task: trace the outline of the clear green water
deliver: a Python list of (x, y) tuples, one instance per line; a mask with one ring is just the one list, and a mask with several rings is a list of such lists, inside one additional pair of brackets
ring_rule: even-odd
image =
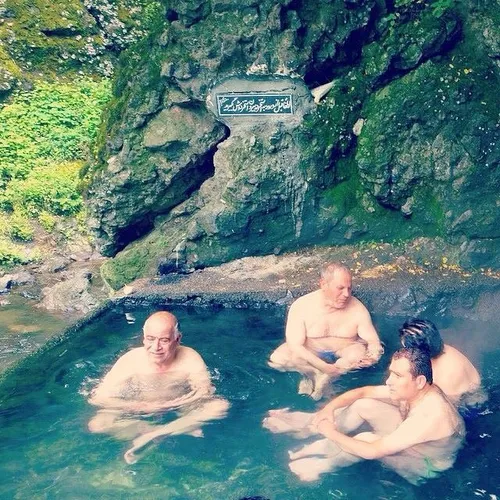
[(46, 342), (48, 338), (60, 332), (64, 328), (69, 325), (72, 319), (71, 315), (58, 315), (49, 313), (43, 309), (34, 307), (34, 302), (15, 294), (0, 295), (0, 372), (4, 370), (18, 360), (33, 352)]
[[(283, 313), (270, 311), (177, 309), (176, 313), (180, 321), (184, 342), (200, 351), (210, 368), (218, 391), (232, 404), (228, 418), (204, 426), (205, 437), (201, 439), (185, 436), (170, 437), (149, 448), (137, 465), (127, 465), (121, 458), (128, 444), (103, 435), (90, 435), (85, 427), (94, 410), (86, 401), (86, 394), (118, 356), (132, 346), (140, 344), (140, 326), (150, 310), (133, 311), (137, 323), (128, 325), (123, 310), (110, 311), (89, 326), (52, 345), (40, 356), (35, 355), (21, 364), (0, 387), (0, 498), (109, 499), (237, 499), (255, 494), (274, 500), (307, 499), (449, 499), (492, 498), (500, 492), (499, 413), (500, 340), (497, 327), (473, 322), (439, 323), (447, 340), (468, 353), (482, 372), (491, 397), (488, 407), (490, 411), (469, 424), (467, 448), (461, 452), (454, 469), (422, 486), (412, 486), (376, 462), (365, 462), (322, 477), (320, 481), (310, 484), (300, 483), (287, 468), (287, 451), (298, 442), (284, 435), (274, 435), (261, 428), (261, 420), (268, 409), (288, 406), (301, 410), (314, 410), (314, 402), (296, 394), (298, 375), (275, 372), (266, 366), (267, 356), (283, 339)], [(356, 386), (383, 381), (387, 359), (386, 355), (380, 366), (344, 376), (338, 385), (339, 391)], [(376, 318), (376, 324), (390, 351), (396, 347), (399, 318)]]

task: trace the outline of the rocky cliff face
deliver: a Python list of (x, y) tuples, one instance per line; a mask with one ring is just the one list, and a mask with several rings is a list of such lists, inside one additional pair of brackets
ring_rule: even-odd
[[(247, 255), (268, 254), (316, 244), (345, 244), (365, 239), (389, 241), (424, 236), (438, 237), (455, 246), (457, 262), (467, 266), (498, 265), (499, 190), (498, 105), (499, 73), (498, 4), (411, 0), (388, 2), (369, 0), (261, 1), (180, 0), (167, 6), (164, 23), (122, 57), (98, 162), (94, 167), (88, 194), (92, 223), (104, 254), (116, 256), (104, 266), (103, 275), (116, 288), (140, 276), (159, 272), (186, 271)], [(276, 93), (293, 100), (293, 114), (224, 116), (215, 103), (219, 92), (256, 96)]]

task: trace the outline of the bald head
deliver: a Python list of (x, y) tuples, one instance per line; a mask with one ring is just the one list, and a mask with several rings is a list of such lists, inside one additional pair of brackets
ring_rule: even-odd
[(154, 313), (147, 318), (144, 324), (143, 330), (145, 335), (151, 331), (172, 331), (174, 335), (174, 340), (176, 340), (180, 337), (180, 333), (178, 327), (178, 322), (176, 317), (171, 313), (167, 311), (159, 311)]

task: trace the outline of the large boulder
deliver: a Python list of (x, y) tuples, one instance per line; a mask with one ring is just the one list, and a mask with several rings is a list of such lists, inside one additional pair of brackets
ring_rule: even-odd
[[(495, 201), (498, 188), (498, 129), (494, 127), (495, 95), (499, 88), (494, 8), (464, 5), (454, 9), (444, 2), (403, 2), (347, 1), (279, 2), (247, 0), (237, 3), (221, 0), (181, 0), (168, 8), (165, 26), (127, 54), (115, 85), (115, 95), (89, 191), (90, 219), (102, 252), (115, 257), (104, 265), (102, 274), (115, 289), (143, 275), (190, 270), (248, 255), (276, 253), (314, 244), (344, 244), (366, 239), (394, 240), (437, 235), (456, 247), (456, 260), (465, 265), (499, 265), (491, 253), (498, 245), (498, 208)], [(217, 100), (223, 91), (253, 99), (258, 92), (285, 94), (294, 87), (294, 116), (255, 117), (240, 101), (233, 108), (233, 116), (223, 115)]]

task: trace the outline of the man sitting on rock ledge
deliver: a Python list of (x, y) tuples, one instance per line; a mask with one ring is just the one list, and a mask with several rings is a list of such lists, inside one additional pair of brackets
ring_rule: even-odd
[(322, 399), (324, 390), (330, 381), (349, 370), (369, 366), (378, 361), (383, 351), (378, 335), (372, 323), (369, 312), (359, 300), (351, 295), (352, 279), (350, 271), (342, 265), (335, 263), (330, 263), (321, 268), (320, 289), (299, 298), (291, 305), (288, 315), (286, 327), (286, 342), (278, 347), (271, 355), (269, 365), (281, 371), (297, 371), (304, 376), (299, 385), (299, 393), (309, 395), (316, 400)]
[[(123, 456), (128, 463), (135, 463), (138, 459), (137, 452), (153, 440), (161, 436), (187, 434), (197, 437), (202, 437), (201, 426), (207, 421), (225, 417), (229, 405), (227, 401), (213, 396), (214, 391), (206, 365), (200, 355), (191, 348), (179, 345), (181, 336), (175, 316), (165, 310), (153, 314), (145, 321), (144, 328), (143, 347), (133, 349), (122, 356), (115, 364), (94, 391), (90, 400), (91, 404), (101, 407), (97, 414), (89, 423), (89, 431), (99, 433), (109, 433), (121, 439), (133, 439), (133, 445)], [(177, 411), (176, 418), (168, 423), (155, 424), (149, 421), (152, 416), (159, 417), (168, 410)]]

